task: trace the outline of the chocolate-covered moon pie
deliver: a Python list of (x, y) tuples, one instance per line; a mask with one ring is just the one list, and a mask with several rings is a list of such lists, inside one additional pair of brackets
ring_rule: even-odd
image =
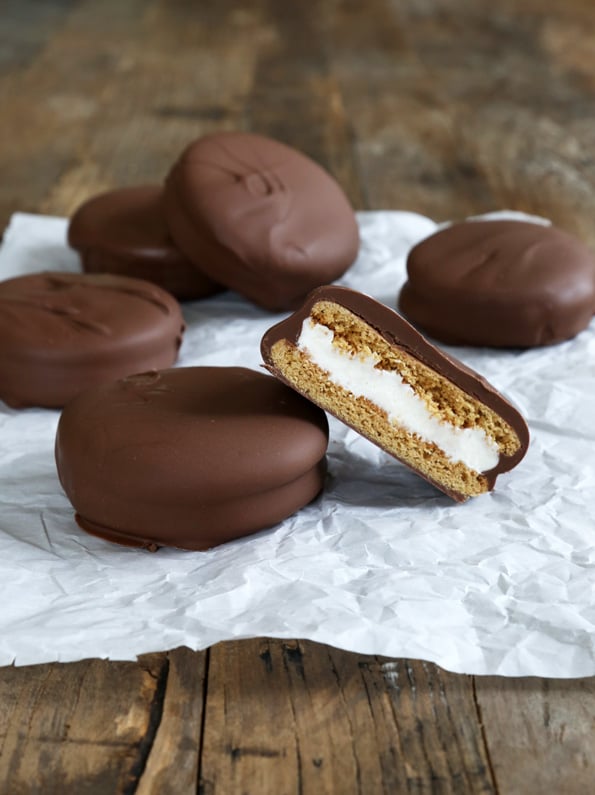
[(515, 466), (525, 454), (529, 439), (527, 426), (520, 414), (483, 378), (429, 343), (403, 318), (387, 307), (360, 293), (345, 288), (325, 287), (314, 291), (300, 310), (268, 331), (262, 339), (262, 356), (270, 372), (394, 456), (459, 502), (492, 489), (497, 476)]
[(184, 323), (179, 305), (169, 293), (146, 281), (108, 274), (79, 274), (59, 272), (41, 272), (0, 282), (0, 399), (15, 408), (33, 406), (60, 408), (84, 389), (146, 369), (170, 367), (176, 360), (184, 329)]
[(74, 507), (79, 525), (87, 531), (114, 542), (153, 549), (163, 545), (202, 550), (274, 525), (313, 500), (324, 487), (328, 425), (323, 411), (269, 375), (239, 367), (192, 367), (140, 374), (83, 393), (65, 408), (59, 422), (56, 439), (56, 460), (60, 481)]
[(534, 223), (509, 220), (487, 220), (458, 223), (442, 229), (418, 244), (410, 251), (407, 262), (408, 279), (400, 292), (398, 307), (408, 319), (435, 339), (449, 344), (503, 347), (529, 347), (545, 345), (572, 338), (589, 324), (595, 310), (595, 258), (581, 242), (557, 228)]
[(169, 291), (180, 300), (200, 299), (223, 289), (195, 267), (173, 242), (166, 224), (163, 205), (163, 190), (161, 186), (143, 185), (108, 191), (88, 199), (73, 214), (68, 227), (68, 244), (80, 253), (83, 270), (90, 273), (109, 273), (145, 279)]
[(173, 239), (197, 267), (212, 279), (240, 293), (255, 303), (269, 310), (283, 310), (296, 307), (312, 288), (334, 281), (352, 264), (357, 255), (359, 243), (358, 227), (353, 210), (338, 183), (315, 162), (297, 150), (267, 137), (242, 132), (224, 132), (205, 136), (188, 146), (168, 175), (165, 190), (166, 217)]

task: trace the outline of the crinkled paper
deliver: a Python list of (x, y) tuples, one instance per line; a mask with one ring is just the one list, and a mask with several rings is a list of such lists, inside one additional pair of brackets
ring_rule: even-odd
[[(163, 548), (156, 553), (121, 547), (86, 534), (78, 528), (56, 474), (53, 450), (58, 411), (35, 409), (13, 411), (0, 402), (0, 664), (69, 661), (91, 657), (131, 660), (141, 653), (185, 646), (199, 650), (222, 640), (261, 636), (310, 639), (357, 652), (431, 660), (450, 670), (463, 673), (571, 677), (595, 675), (595, 325), (567, 343), (523, 352), (465, 348), (450, 350), (504, 392), (529, 420), (532, 439), (528, 454), (516, 469), (500, 477), (494, 492), (458, 505), (368, 442), (332, 419), (327, 490), (318, 500), (274, 528), (203, 553)], [(278, 319), (229, 292), (183, 306), (188, 328), (178, 365), (241, 365), (260, 368), (259, 342), (264, 331)], [(393, 307), (405, 274), (405, 256), (410, 246), (436, 229), (433, 220), (408, 212), (374, 212), (358, 214), (363, 242), (359, 259), (340, 283), (362, 290)], [(15, 214), (0, 249), (0, 278), (43, 269), (80, 270), (77, 255), (65, 246), (65, 219)]]

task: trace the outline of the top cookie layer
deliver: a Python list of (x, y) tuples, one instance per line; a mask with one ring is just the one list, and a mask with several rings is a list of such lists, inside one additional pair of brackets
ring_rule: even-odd
[(356, 259), (359, 243), (358, 229), (353, 210), (337, 182), (316, 163), (298, 151), (272, 139), (248, 133), (218, 133), (200, 139), (188, 147), (170, 172), (165, 189), (166, 215), (169, 227), (177, 244), (196, 265), (213, 279), (239, 292), (264, 308), (275, 310), (294, 308), (312, 288), (337, 279)]
[(446, 227), (411, 249), (407, 263), (408, 279), (399, 296), (399, 308), (411, 320), (435, 338), (447, 343), (509, 347), (529, 347), (549, 344), (573, 337), (588, 325), (595, 310), (595, 259), (582, 243), (559, 229), (534, 223), (511, 221), (470, 221)]

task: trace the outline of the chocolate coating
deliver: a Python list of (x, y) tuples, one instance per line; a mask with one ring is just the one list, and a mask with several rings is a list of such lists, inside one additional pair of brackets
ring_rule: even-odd
[[(276, 368), (272, 359), (271, 350), (277, 341), (285, 339), (296, 345), (300, 336), (304, 320), (309, 317), (312, 307), (319, 301), (335, 302), (351, 311), (379, 333), (388, 343), (405, 351), (492, 409), (511, 426), (519, 438), (520, 446), (516, 453), (510, 456), (500, 455), (497, 466), (484, 473), (489, 489), (493, 488), (498, 475), (511, 469), (524, 457), (529, 445), (529, 431), (524, 418), (487, 380), (455, 358), (442, 351), (428, 341), (404, 318), (396, 312), (366, 295), (344, 287), (322, 287), (312, 292), (299, 310), (267, 331), (261, 340), (261, 353), (267, 369), (284, 383), (291, 385)], [(460, 500), (460, 495), (445, 489), (442, 485), (434, 483), (456, 500)]]
[(149, 368), (169, 367), (175, 362), (182, 339), (184, 324), (179, 304), (169, 293), (147, 282), (122, 276), (44, 272), (15, 278), (0, 283), (0, 398), (13, 407), (37, 406), (59, 408), (84, 389)]
[(355, 260), (359, 245), (358, 227), (353, 210), (342, 190), (333, 178), (317, 164), (300, 152), (272, 139), (248, 133), (218, 133), (201, 138), (186, 149), (169, 174), (165, 190), (166, 218), (174, 240), (195, 264), (213, 279), (236, 291), (268, 310), (283, 310), (295, 307), (313, 287), (331, 282), (340, 276)]
[(400, 293), (398, 307), (410, 320), (436, 339), (449, 344), (503, 347), (529, 347), (545, 345), (572, 338), (589, 324), (595, 310), (595, 259), (582, 243), (559, 229), (538, 224), (515, 221), (470, 221), (446, 227), (411, 249), (407, 263), (408, 280)]
[(77, 513), (77, 521), (83, 529), (113, 541), (150, 548), (166, 545), (190, 549), (204, 549), (276, 524), (315, 498), (323, 487), (328, 429), (325, 413), (268, 375), (240, 367), (191, 367), (139, 374), (84, 393), (67, 406), (60, 419), (56, 440), (56, 460), (60, 480)]
[(166, 224), (163, 206), (163, 191), (161, 186), (144, 185), (109, 191), (91, 198), (82, 204), (71, 218), (68, 229), (69, 246), (79, 251), (84, 272), (93, 273), (110, 273), (145, 279), (167, 290), (181, 300), (199, 299), (213, 294), (223, 289), (195, 267), (173, 242)]

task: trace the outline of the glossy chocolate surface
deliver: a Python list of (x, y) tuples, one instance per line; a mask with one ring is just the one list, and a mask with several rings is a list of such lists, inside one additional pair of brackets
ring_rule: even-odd
[(68, 229), (68, 244), (80, 253), (83, 270), (90, 273), (110, 273), (145, 279), (169, 291), (180, 300), (200, 299), (223, 289), (195, 267), (173, 242), (166, 224), (163, 203), (163, 190), (161, 186), (144, 185), (114, 190), (97, 195), (84, 202), (72, 216)]
[(150, 548), (166, 545), (200, 550), (274, 525), (314, 499), (323, 487), (328, 430), (325, 413), (265, 373), (237, 367), (192, 367), (140, 374), (84, 393), (66, 407), (60, 419), (56, 440), (56, 459), (60, 480), (77, 513), (77, 522), (89, 532), (122, 543)]
[(354, 212), (341, 188), (327, 172), (305, 155), (275, 140), (249, 133), (218, 133), (199, 139), (187, 148), (169, 174), (164, 192), (168, 225), (176, 243), (196, 265), (213, 279), (240, 293), (265, 309), (280, 310), (295, 308), (313, 287), (334, 281), (353, 263), (358, 253), (359, 235)]
[[(484, 473), (491, 490), (498, 475), (513, 468), (525, 455), (529, 442), (529, 432), (525, 421), (518, 411), (483, 377), (453, 357), (440, 350), (423, 337), (411, 324), (395, 311), (364, 294), (343, 287), (324, 287), (313, 291), (303, 306), (296, 312), (267, 331), (261, 341), (261, 352), (268, 370), (282, 381), (286, 382), (273, 363), (270, 352), (277, 341), (284, 339), (297, 345), (304, 320), (309, 316), (312, 308), (318, 301), (329, 301), (343, 306), (362, 319), (386, 339), (391, 344), (405, 351), (492, 409), (514, 429), (520, 440), (520, 449), (512, 456), (501, 455), (496, 467)], [(457, 499), (458, 495), (450, 494)]]
[(534, 223), (495, 220), (491, 221), (470, 221), (450, 226), (434, 234), (414, 247), (409, 254), (407, 265), (408, 278), (399, 297), (399, 309), (414, 323), (434, 338), (448, 344), (505, 347), (529, 347), (545, 345), (571, 338), (588, 325), (595, 310), (595, 259), (582, 243), (559, 229)]
[(184, 324), (179, 304), (169, 293), (145, 281), (120, 276), (55, 272), (42, 272), (0, 282), (0, 398), (13, 407), (37, 406), (59, 408), (84, 389), (149, 368), (169, 367), (175, 362), (182, 339)]

